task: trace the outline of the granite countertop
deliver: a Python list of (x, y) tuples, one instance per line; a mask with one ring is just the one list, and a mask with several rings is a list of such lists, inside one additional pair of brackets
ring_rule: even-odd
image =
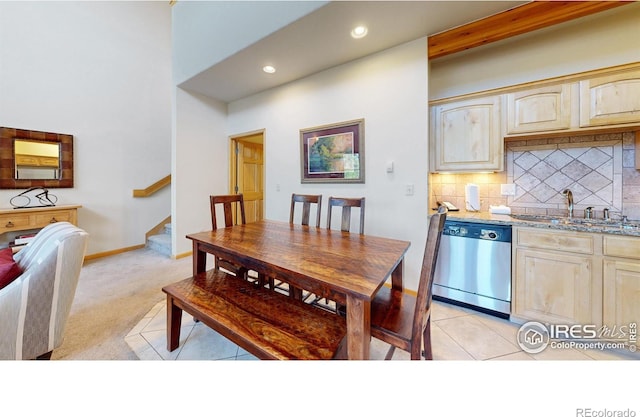
[(618, 220), (605, 221), (601, 219), (592, 219), (574, 218), (570, 220), (566, 218), (549, 216), (494, 214), (487, 212), (470, 212), (463, 210), (458, 211), (451, 211), (447, 213), (447, 219), (480, 223), (497, 224), (532, 227), (538, 228), (584, 232), (613, 234), (631, 236), (640, 236), (640, 222), (636, 221), (632, 221), (622, 222)]

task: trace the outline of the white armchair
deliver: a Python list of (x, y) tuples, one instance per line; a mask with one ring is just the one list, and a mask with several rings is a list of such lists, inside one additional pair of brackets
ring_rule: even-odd
[(0, 290), (0, 359), (49, 359), (54, 349), (60, 346), (73, 300), (84, 258), (88, 237), (85, 231), (67, 222), (60, 222), (51, 224), (40, 230), (32, 241), (13, 257), (23, 272), (17, 279)]

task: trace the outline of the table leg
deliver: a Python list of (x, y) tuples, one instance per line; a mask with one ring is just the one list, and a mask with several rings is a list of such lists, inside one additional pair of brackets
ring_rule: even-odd
[(171, 352), (179, 346), (181, 323), (182, 314), (182, 310), (174, 304), (172, 296), (167, 296), (167, 350)]
[(402, 291), (403, 289), (403, 266), (404, 260), (401, 260), (400, 262), (392, 272), (391, 276), (392, 282), (392, 288), (396, 290)]
[(201, 250), (199, 243), (193, 240), (193, 251), (192, 255), (193, 265), (192, 270), (193, 268), (193, 275), (197, 275), (198, 273), (206, 271), (206, 252)]
[(370, 345), (371, 333), (370, 324), (371, 302), (356, 298), (351, 296), (347, 296), (347, 337), (348, 359), (369, 359), (370, 355)]

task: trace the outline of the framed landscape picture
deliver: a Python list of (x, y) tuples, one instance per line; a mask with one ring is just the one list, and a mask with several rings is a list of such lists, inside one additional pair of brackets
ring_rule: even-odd
[(301, 150), (301, 183), (364, 183), (364, 119), (350, 121), (300, 130)]

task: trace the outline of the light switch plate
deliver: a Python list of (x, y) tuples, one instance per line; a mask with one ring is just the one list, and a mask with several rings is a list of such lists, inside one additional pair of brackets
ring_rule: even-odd
[(387, 163), (386, 170), (387, 173), (393, 173), (394, 169), (394, 165), (393, 161), (391, 161)]

